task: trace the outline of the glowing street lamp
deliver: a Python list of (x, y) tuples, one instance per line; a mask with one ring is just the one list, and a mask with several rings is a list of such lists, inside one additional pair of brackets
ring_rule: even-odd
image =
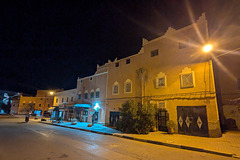
[(51, 95), (53, 95), (55, 93), (51, 91), (51, 92), (48, 93)]
[(213, 48), (214, 47), (210, 44), (206, 44), (203, 48), (203, 51), (206, 53), (210, 52)]

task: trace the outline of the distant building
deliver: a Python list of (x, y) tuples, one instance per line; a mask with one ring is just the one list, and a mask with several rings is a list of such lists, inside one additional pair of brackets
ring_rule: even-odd
[(19, 108), (18, 113), (21, 114), (25, 114), (29, 112), (34, 112), (40, 115), (42, 111), (43, 112), (48, 112), (48, 109), (53, 106), (53, 104), (54, 94), (61, 90), (57, 89), (59, 90), (37, 90), (37, 92), (36, 96), (25, 96), (21, 95), (19, 104)]
[(75, 107), (76, 117), (78, 119), (81, 121), (85, 121), (90, 122), (94, 121), (96, 123), (105, 123), (106, 102), (106, 93), (107, 79), (108, 71), (107, 73), (108, 65), (109, 64), (106, 64), (101, 66), (97, 65), (97, 70), (95, 74), (94, 75), (82, 78), (78, 78), (77, 83), (77, 99)]
[(49, 109), (49, 113), (50, 111), (52, 114), (52, 118), (56, 118), (63, 117), (64, 120), (70, 120), (74, 118), (74, 112), (73, 114), (74, 108), (75, 103), (76, 105), (77, 94), (76, 89), (69, 89), (71, 90), (66, 90), (55, 93), (54, 98), (54, 100), (53, 107)]

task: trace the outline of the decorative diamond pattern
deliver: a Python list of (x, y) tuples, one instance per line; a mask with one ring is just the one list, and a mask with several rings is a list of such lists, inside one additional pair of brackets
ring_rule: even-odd
[(186, 121), (185, 121), (188, 128), (189, 128), (189, 127), (191, 123), (191, 122), (188, 116), (187, 115)]
[(197, 123), (198, 127), (201, 128), (202, 124), (201, 118), (198, 116)]
[(180, 126), (181, 128), (183, 124), (183, 120), (181, 116), (180, 116), (178, 121)]

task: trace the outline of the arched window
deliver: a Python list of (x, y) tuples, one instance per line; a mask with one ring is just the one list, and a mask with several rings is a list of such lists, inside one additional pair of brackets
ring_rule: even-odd
[(116, 80), (116, 82), (114, 82), (112, 89), (112, 94), (114, 95), (118, 95), (119, 93), (119, 84)]
[(167, 85), (166, 77), (165, 73), (160, 72), (157, 76), (156, 79), (156, 88), (166, 87)]
[(127, 79), (124, 83), (124, 93), (132, 93), (132, 81), (129, 79)]
[(78, 99), (81, 99), (82, 97), (81, 91), (79, 91), (78, 94)]
[(92, 100), (94, 97), (94, 90), (92, 89), (90, 93), (90, 96)]
[(96, 90), (96, 98), (100, 98), (100, 89), (98, 87)]
[(88, 99), (88, 91), (86, 90), (84, 94), (84, 98), (87, 99)]

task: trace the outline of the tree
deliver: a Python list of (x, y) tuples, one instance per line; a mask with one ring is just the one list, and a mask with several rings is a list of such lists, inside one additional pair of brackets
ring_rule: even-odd
[(146, 134), (150, 132), (155, 126), (156, 122), (155, 116), (156, 112), (156, 110), (153, 105), (152, 105), (149, 103), (142, 104), (132, 100), (130, 100), (128, 101), (122, 105), (122, 108), (120, 108), (120, 112), (121, 118), (119, 121), (118, 125), (118, 129), (119, 129), (125, 132), (130, 133)]

